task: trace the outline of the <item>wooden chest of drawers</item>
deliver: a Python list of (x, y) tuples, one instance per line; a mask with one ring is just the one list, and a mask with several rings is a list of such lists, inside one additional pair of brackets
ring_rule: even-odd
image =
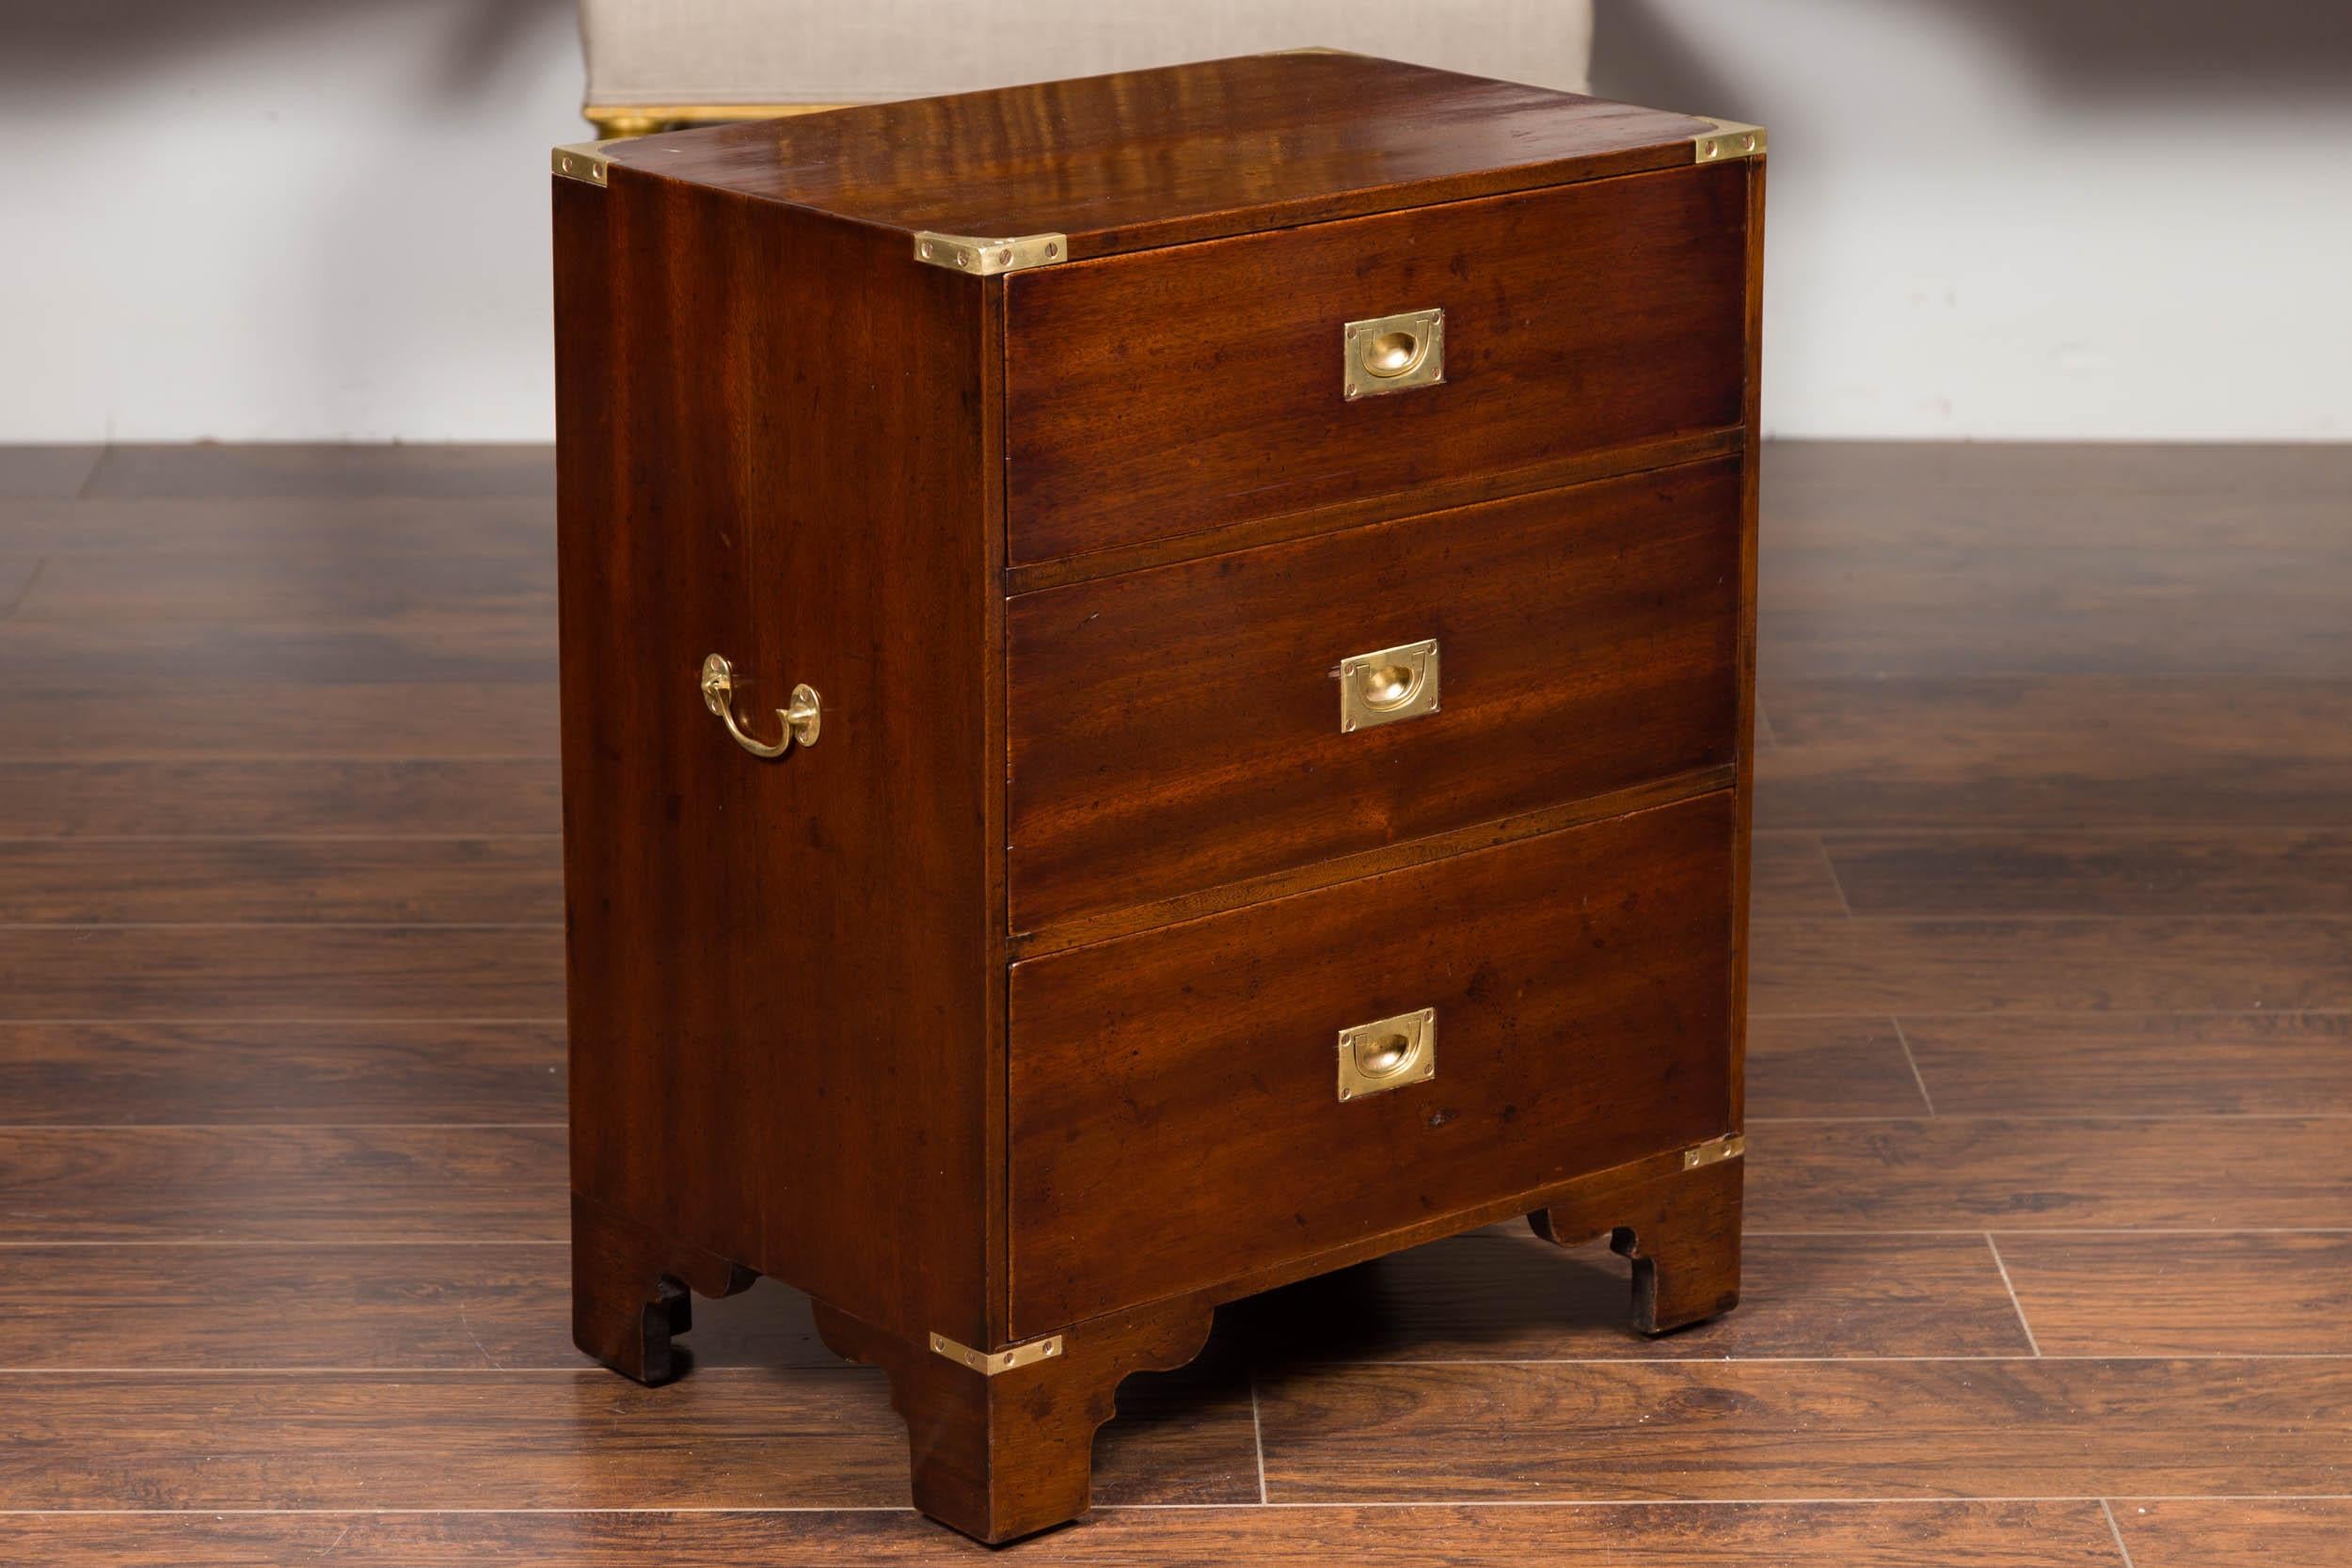
[(1762, 140), (1752, 129), (1312, 51), (558, 150), (555, 180), (563, 673), (577, 1338), (588, 1354), (647, 1383), (667, 1378), (691, 1300), (773, 1275), (809, 1293), (829, 1343), (885, 1369), (910, 1429), (917, 1505), (990, 1542), (1049, 1527), (1085, 1510), (1090, 1443), (1121, 1376), (1190, 1358), (1219, 1302), (1513, 1215), (1566, 1243), (1608, 1232), (1633, 1260), (1635, 1327), (1656, 1333), (1728, 1308), (1737, 1291)]

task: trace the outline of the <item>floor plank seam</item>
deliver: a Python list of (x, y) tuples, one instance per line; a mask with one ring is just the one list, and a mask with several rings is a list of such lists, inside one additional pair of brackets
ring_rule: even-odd
[(96, 448), (87, 469), (75, 485), (69, 499), (76, 502), (90, 499), (92, 488), (106, 459), (115, 450), (115, 443), (105, 442)]
[(2242, 821), (2167, 818), (2137, 823), (2105, 820), (2090, 822), (2054, 818), (2044, 821), (2022, 821), (1991, 826), (1959, 826), (1942, 825), (1802, 828), (1792, 827), (1756, 828), (1758, 838), (1808, 836), (1853, 847), (1874, 840), (1954, 839), (1974, 838), (1997, 840), (2026, 836), (2104, 837), (2128, 841), (2179, 837), (2250, 837), (2289, 838), (2312, 833), (2333, 833), (2352, 831), (2352, 816), (2340, 821), (2296, 821), (2280, 824), (2251, 824)]
[(169, 1508), (0, 1509), (0, 1517), (65, 1518), (88, 1517), (128, 1518), (208, 1517), (365, 1517), (535, 1516), (572, 1516), (628, 1514), (752, 1514), (914, 1513), (913, 1506), (844, 1504), (793, 1505), (669, 1505), (533, 1508), (488, 1506), (474, 1508), (243, 1508), (231, 1507)]
[[(2070, 1238), (2106, 1235), (2137, 1237), (2216, 1237), (2278, 1235), (2337, 1235), (2352, 1233), (2352, 1226), (2285, 1227), (2225, 1226), (2201, 1227), (2159, 1226), (2153, 1227), (2109, 1225), (2071, 1227), (2034, 1227), (1998, 1226), (1997, 1235)], [(1913, 1236), (1932, 1237), (1958, 1237), (1984, 1235), (1983, 1227), (1950, 1227), (1810, 1229), (1744, 1229), (1744, 1237), (1781, 1239)]]
[[(2105, 1499), (2098, 1494), (1913, 1494), (1876, 1496), (1828, 1496), (1792, 1495), (1746, 1497), (1659, 1497), (1581, 1498), (1501, 1498), (1479, 1496), (1433, 1496), (1429, 1497), (1298, 1501), (1263, 1504), (1221, 1502), (1172, 1503), (1097, 1503), (1095, 1512), (1236, 1511), (1241, 1510), (1343, 1511), (1371, 1509), (1676, 1509), (1697, 1508), (1937, 1506), (1984, 1504), (2099, 1503)], [(2259, 1493), (2255, 1494), (2194, 1494), (2141, 1497), (2135, 1500), (2175, 1502), (2352, 1502), (2352, 1494)]]
[(1992, 1255), (2023, 1332), (2035, 1358), (2041, 1358), (2042, 1354), (2007, 1266), (1993, 1234), (1986, 1231), (1984, 1240)]
[(1889, 1015), (1889, 1022), (1893, 1028), (1905, 1060), (1911, 1070), (1929, 1117), (1933, 1117), (1937, 1114), (1926, 1080), (1902, 1026), (1899, 1017)]
[(2135, 927), (2185, 924), (2272, 926), (2290, 922), (2330, 927), (2352, 925), (2352, 913), (2340, 911), (2312, 911), (2139, 912), (2008, 912), (1977, 911), (1959, 912), (1883, 912), (1842, 917), (1798, 913), (1751, 914), (1752, 927), (1778, 929), (1809, 926), (1886, 927), (1909, 925), (1942, 927), (2079, 927), (2099, 926)]
[[(1909, 1007), (1900, 1015), (1920, 1022), (1982, 1022), (1993, 1016), (2002, 1020), (2099, 1020), (2237, 1018), (2293, 1019), (2352, 1017), (2352, 1008), (2332, 1006), (2264, 1007), (2259, 1006), (2242, 1008), (2114, 1007), (2013, 1007), (1993, 1015), (1984, 1012)], [(1788, 1022), (1872, 1022), (1890, 1015), (1867, 1010), (1793, 1010), (1752, 1013), (1752, 1017)]]
[[(2055, 1494), (1929, 1495), (1851, 1497), (1665, 1497), (1570, 1499), (1468, 1497), (1281, 1502), (1095, 1503), (1094, 1513), (1228, 1512), (1293, 1511), (1537, 1509), (1573, 1510), (1796, 1507), (1933, 1507), (1960, 1504), (2102, 1503), (2101, 1496)], [(0, 1509), (0, 1517), (26, 1518), (411, 1517), (509, 1516), (914, 1514), (912, 1506), (858, 1504), (751, 1505), (673, 1505), (634, 1506), (421, 1508), (171, 1508)], [(2153, 1502), (2352, 1502), (2352, 1494), (2301, 1493), (2134, 1495), (2129, 1500)]]
[(41, 579), (49, 564), (49, 556), (36, 558), (23, 583), (13, 596), (0, 606), (0, 623), (12, 619)]
[(2123, 1568), (2135, 1568), (2132, 1557), (2109, 1500), (2103, 1497), (2100, 1500), (2100, 1506), (2108, 1525), (2123, 1564)]
[(1319, 1360), (1301, 1357), (1295, 1364), (1302, 1368), (1418, 1369), (1456, 1368), (1496, 1369), (1555, 1366), (1644, 1368), (1668, 1366), (1785, 1366), (1806, 1365), (1860, 1366), (1893, 1364), (2028, 1364), (2033, 1362), (2145, 1363), (2352, 1362), (2352, 1351), (2273, 1352), (2085, 1352), (2044, 1354), (2037, 1350), (2030, 1353), (1826, 1354), (1807, 1355), (1736, 1354), (1669, 1356), (1634, 1353), (1599, 1356), (1400, 1358)]
[(1264, 1444), (1255, 1368), (1248, 1373), (1253, 1434), (1253, 1448), (1256, 1463), (1259, 1505), (1263, 1506), (1269, 1501)]
[(1815, 847), (1843, 915), (1851, 920), (1855, 913), (1838, 873), (1834, 860), (1830, 853), (1826, 835), (1816, 833), (1814, 837)]
[(1946, 1123), (2062, 1123), (2077, 1125), (2088, 1123), (2220, 1123), (2243, 1121), (2322, 1121), (2352, 1118), (2352, 1111), (2296, 1111), (2233, 1112), (2031, 1113), (1984, 1112), (1836, 1116), (1749, 1116), (1746, 1126), (1826, 1124), (1840, 1125), (1914, 1122), (1931, 1119)]
[[(300, 1238), (134, 1237), (93, 1239), (40, 1239), (0, 1238), (0, 1251), (22, 1249), (87, 1248), (262, 1248), (314, 1249), (325, 1246), (360, 1246), (370, 1248), (568, 1246), (568, 1238), (548, 1236), (456, 1237), (404, 1234), (383, 1236), (357, 1230), (345, 1238)], [(2092, 1237), (2217, 1239), (2246, 1236), (2300, 1236), (2329, 1237), (2352, 1235), (2352, 1226), (2291, 1227), (2137, 1227), (2106, 1226), (2052, 1229), (2002, 1227), (1998, 1233), (2017, 1237), (2076, 1239)], [(1748, 1239), (1826, 1240), (1876, 1239), (1902, 1237), (1971, 1238), (1986, 1234), (1979, 1226), (1943, 1228), (1918, 1228), (1809, 1230), (1750, 1230), (1743, 1233)], [(1499, 1239), (1495, 1244), (1517, 1244), (1516, 1239)]]

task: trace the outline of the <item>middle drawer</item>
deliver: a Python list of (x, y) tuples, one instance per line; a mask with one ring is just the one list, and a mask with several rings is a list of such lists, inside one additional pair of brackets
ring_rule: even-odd
[[(1007, 605), (1009, 912), (1018, 935), (1732, 761), (1736, 746), (1740, 514), (1738, 458), (1659, 470), (1018, 595)], [(1343, 731), (1341, 667), (1350, 657), (1428, 641), (1437, 643), (1437, 709)]]

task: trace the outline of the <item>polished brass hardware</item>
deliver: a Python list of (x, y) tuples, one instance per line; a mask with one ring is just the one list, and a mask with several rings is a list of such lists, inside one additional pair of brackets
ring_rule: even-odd
[(790, 707), (776, 710), (785, 731), (773, 744), (755, 740), (739, 725), (733, 709), (734, 680), (731, 663), (721, 655), (713, 654), (705, 658), (699, 686), (707, 709), (723, 721), (730, 736), (747, 752), (766, 759), (783, 756), (796, 741), (803, 747), (815, 745), (821, 727), (821, 700), (818, 693), (806, 684), (795, 685), (790, 694)]
[(683, 127), (795, 117), (851, 106), (843, 103), (681, 103), (611, 105), (593, 104), (582, 107), (581, 116), (596, 128), (600, 137), (608, 139), (628, 138)]
[(1743, 1156), (1745, 1145), (1744, 1135), (1734, 1133), (1685, 1149), (1683, 1157), (1683, 1169), (1688, 1170)]
[(599, 139), (632, 139), (675, 128), (671, 121), (654, 115), (620, 112), (583, 110), (583, 116), (595, 127)]
[(1713, 131), (1693, 136), (1694, 162), (1702, 164), (1764, 155), (1767, 149), (1767, 133), (1763, 127), (1712, 119)]
[(1063, 1337), (1057, 1335), (994, 1353), (982, 1353), (936, 1333), (929, 1335), (930, 1347), (934, 1353), (987, 1376), (993, 1376), (1018, 1368), (1060, 1355), (1063, 1349)]
[(1344, 1101), (1428, 1080), (1435, 1074), (1435, 1008), (1424, 1008), (1413, 1013), (1388, 1018), (1341, 1030), (1338, 1038), (1338, 1100)]
[(1347, 733), (1439, 711), (1439, 645), (1435, 639), (1348, 657), (1337, 668), (1341, 685), (1341, 732)]
[(1052, 264), (1067, 258), (1067, 236), (1061, 233), (1050, 232), (1006, 238), (986, 238), (943, 234), (926, 231), (914, 235), (914, 259), (925, 263), (984, 277)]
[(555, 146), (550, 151), (550, 167), (553, 174), (602, 187), (607, 184), (607, 166), (609, 160), (606, 145), (603, 141)]
[(1350, 401), (1443, 382), (1444, 314), (1442, 309), (1434, 309), (1348, 323), (1343, 325), (1343, 396)]

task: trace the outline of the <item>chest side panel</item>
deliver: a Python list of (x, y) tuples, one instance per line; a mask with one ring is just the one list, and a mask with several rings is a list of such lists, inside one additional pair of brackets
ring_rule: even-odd
[[(1018, 563), (1138, 545), (1269, 516), (1389, 496), (1470, 474), (1526, 467), (1573, 454), (1741, 422), (1747, 176), (1729, 164), (1666, 171), (1288, 230), (1014, 274), (1007, 296), (1008, 556)], [(1442, 381), (1384, 395), (1346, 396), (1343, 329), (1349, 323), (1442, 309)]]
[[(559, 183), (560, 569), (574, 1186), (662, 1228), (895, 1329), (987, 1341), (988, 1259), (1002, 1172), (987, 1089), (1002, 1068), (1001, 791), (989, 788), (998, 694), (988, 365), (995, 356), (994, 286), (915, 265), (886, 233), (616, 168), (609, 189)], [(732, 661), (742, 726), (771, 741), (795, 682), (821, 694), (820, 738), (772, 761), (742, 751), (704, 704), (697, 678), (712, 653)]]

